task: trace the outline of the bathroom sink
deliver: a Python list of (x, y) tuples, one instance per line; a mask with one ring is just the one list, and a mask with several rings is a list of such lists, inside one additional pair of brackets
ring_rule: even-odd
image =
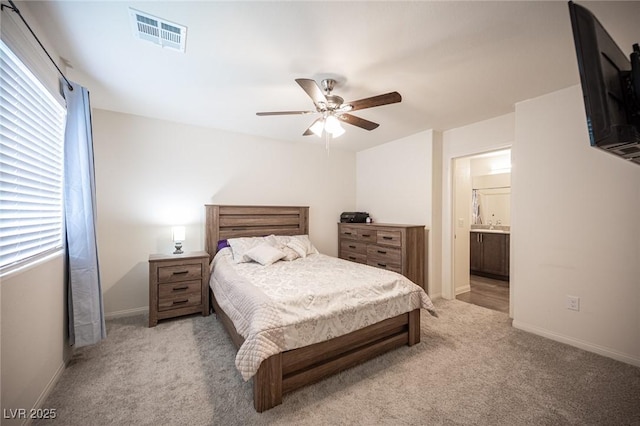
[(473, 232), (490, 233), (509, 233), (511, 232), (507, 230), (495, 229), (472, 229), (469, 231)]

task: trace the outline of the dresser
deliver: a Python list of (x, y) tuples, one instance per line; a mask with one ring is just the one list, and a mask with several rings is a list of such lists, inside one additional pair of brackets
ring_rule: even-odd
[(201, 251), (177, 255), (155, 254), (149, 256), (149, 327), (154, 327), (159, 320), (201, 312), (203, 316), (209, 315), (209, 296), (208, 292), (209, 270), (208, 266), (209, 256), (207, 252)]
[(339, 257), (343, 259), (393, 271), (400, 273), (418, 285), (426, 289), (426, 270), (425, 263), (426, 247), (425, 242), (427, 231), (424, 225), (406, 225), (377, 223), (373, 224), (357, 223), (338, 223)]

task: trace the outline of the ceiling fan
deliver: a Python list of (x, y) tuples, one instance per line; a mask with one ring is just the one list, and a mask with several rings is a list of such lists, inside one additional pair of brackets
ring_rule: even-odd
[(317, 113), (321, 114), (302, 135), (306, 136), (313, 134), (320, 136), (329, 134), (333, 137), (338, 137), (344, 133), (344, 129), (340, 125), (341, 121), (370, 131), (376, 129), (380, 124), (349, 114), (353, 111), (400, 102), (402, 98), (398, 92), (393, 92), (349, 102), (344, 102), (342, 97), (331, 94), (336, 82), (332, 79), (325, 79), (321, 81), (323, 92), (315, 80), (302, 78), (295, 80), (312, 100), (316, 109), (307, 111), (293, 111), (261, 112), (255, 113), (259, 116), (282, 115), (299, 115)]

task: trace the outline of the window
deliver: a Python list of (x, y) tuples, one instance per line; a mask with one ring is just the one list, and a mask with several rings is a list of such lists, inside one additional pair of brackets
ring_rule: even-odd
[(4, 43), (0, 40), (0, 272), (48, 254), (62, 247), (63, 216), (62, 212), (63, 164), (64, 131), (66, 111)]

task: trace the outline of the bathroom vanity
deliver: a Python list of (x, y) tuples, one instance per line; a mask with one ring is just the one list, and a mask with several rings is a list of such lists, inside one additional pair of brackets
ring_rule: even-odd
[(508, 231), (501, 230), (481, 229), (471, 229), (470, 236), (470, 270), (471, 274), (504, 280), (509, 280), (509, 253), (510, 235)]

